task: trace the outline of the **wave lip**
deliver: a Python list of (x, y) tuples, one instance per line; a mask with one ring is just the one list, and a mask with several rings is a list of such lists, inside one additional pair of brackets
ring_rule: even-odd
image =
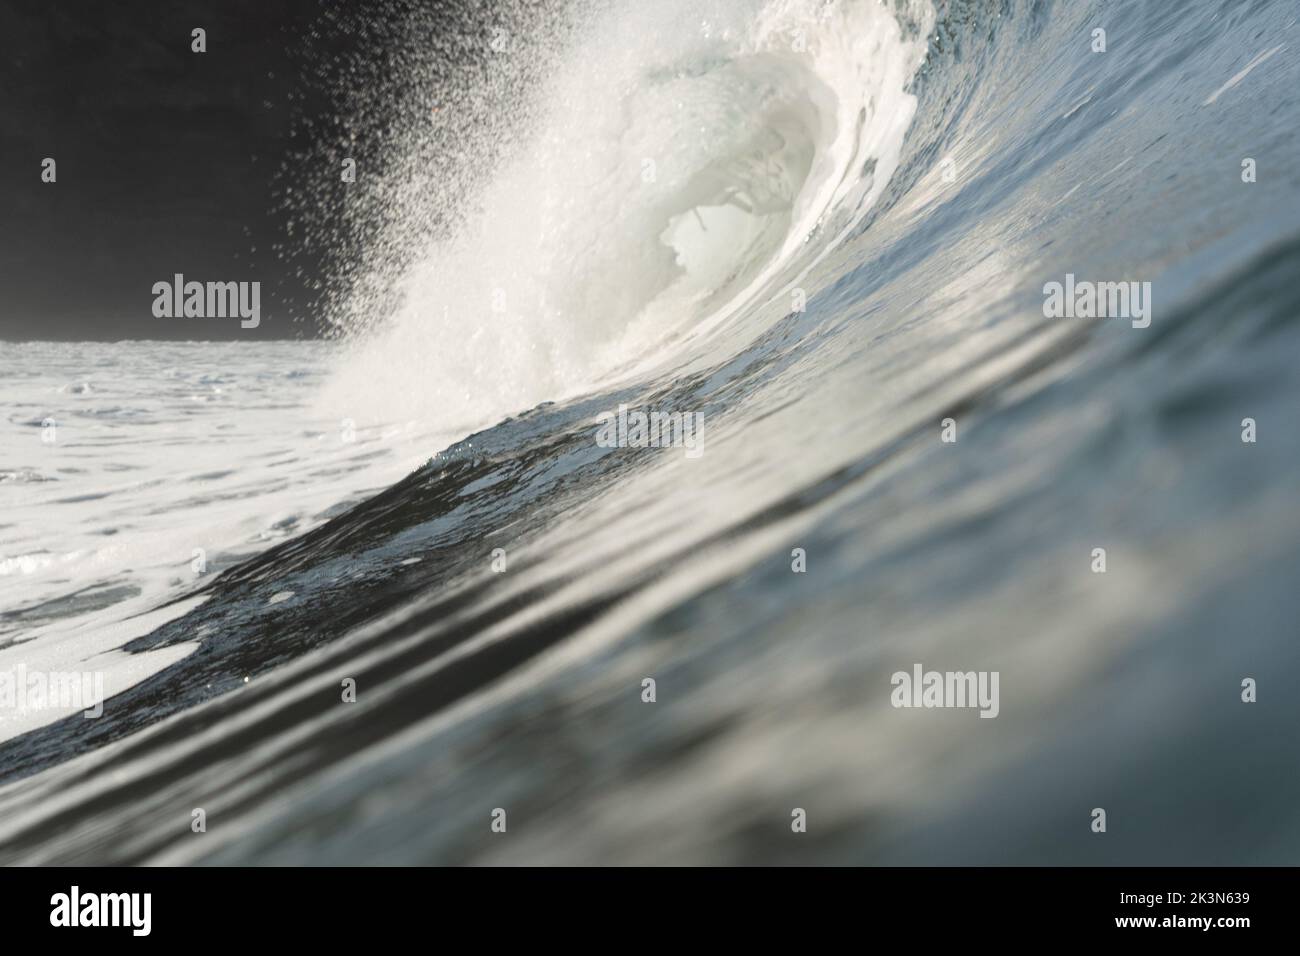
[[(893, 174), (916, 104), (907, 87), (925, 55), (925, 41), (905, 39), (895, 15), (875, 2), (731, 2), (650, 4), (596, 18), (560, 58), (552, 80), (518, 108), (527, 131), (519, 148), (474, 196), (424, 197), (449, 206), (441, 218), (461, 224), (450, 237), (429, 248), (401, 280), (401, 305), (382, 330), (359, 341), (326, 399), (329, 406), (370, 421), (414, 420), (443, 422), (455, 438), (547, 400), (561, 400), (698, 349), (703, 334), (747, 314), (746, 307), (779, 293), (857, 224)], [(934, 16), (927, 4), (919, 15), (925, 24)], [(416, 201), (411, 218), (428, 219)]]

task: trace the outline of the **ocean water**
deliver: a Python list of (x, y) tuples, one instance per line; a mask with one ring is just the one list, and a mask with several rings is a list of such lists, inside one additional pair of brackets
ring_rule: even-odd
[[(447, 229), (418, 256), (404, 255), (387, 317), (331, 342), (0, 345), (0, 668), (102, 673), (108, 698), (96, 720), (71, 707), (0, 711), (0, 861), (7, 863), (892, 864), (1279, 864), (1300, 860), (1300, 649), (1297, 357), (1300, 352), (1300, 30), (1290, 1), (900, 3), (722, 0), (716, 3), (583, 4), (550, 39), (532, 107), (508, 118), (519, 132), (456, 206), (437, 196)], [(999, 714), (891, 707), (891, 675), (914, 668), (999, 673)], [(1081, 281), (1150, 283), (1149, 321), (1045, 317), (1045, 284)], [(607, 447), (597, 439), (603, 415), (623, 407), (695, 415), (696, 447)], [(1107, 833), (1091, 832), (1093, 808), (1107, 810)]]

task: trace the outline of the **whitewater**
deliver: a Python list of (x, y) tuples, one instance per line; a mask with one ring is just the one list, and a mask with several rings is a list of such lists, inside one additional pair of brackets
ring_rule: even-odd
[[(105, 715), (86, 720), (78, 707), (0, 710), (0, 861), (7, 863), (1293, 863), (1300, 831), (1297, 743), (1267, 729), (1294, 725), (1300, 524), (1294, 361), (1300, 341), (1297, 15), (1293, 3), (724, 1), (507, 4), (480, 57), (500, 67), (437, 77), (414, 22), (401, 58), (414, 121), (394, 127), (388, 159), (349, 199), (365, 229), (323, 341), (10, 343), (0, 345), (0, 669), (102, 673)], [(890, 707), (890, 675), (921, 663), (1001, 675), (996, 720), (960, 710), (915, 714)], [(1045, 315), (1044, 287), (1065, 277), (1149, 284), (1150, 324)], [(702, 453), (627, 438), (629, 408), (698, 421)], [(1126, 827), (1124, 840), (1091, 840), (1086, 814), (1102, 804)], [(1265, 687), (1255, 711), (1239, 702), (1244, 677)], [(376, 89), (358, 107), (382, 115), (394, 93)], [(488, 829), (495, 808), (509, 812), (510, 841)], [(808, 833), (791, 835), (791, 809), (807, 810)], [(618, 417), (620, 441), (597, 438)]]

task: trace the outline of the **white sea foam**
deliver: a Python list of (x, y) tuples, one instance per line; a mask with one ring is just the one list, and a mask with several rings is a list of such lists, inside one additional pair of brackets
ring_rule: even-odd
[[(103, 671), (110, 696), (177, 660), (196, 645), (133, 656), (115, 650), (178, 615), (187, 604), (154, 613), (160, 603), (198, 588), (223, 568), (322, 522), (333, 508), (388, 486), (428, 457), (431, 438), (403, 428), (349, 430), (341, 420), (314, 418), (310, 405), (334, 347), (324, 343), (189, 343), (133, 342), (116, 344), (4, 344), (0, 364), (9, 411), (0, 421), (0, 473), (22, 477), (0, 483), (0, 672), (23, 662), (31, 671)], [(0, 715), (0, 740), (65, 715), (54, 708)]]

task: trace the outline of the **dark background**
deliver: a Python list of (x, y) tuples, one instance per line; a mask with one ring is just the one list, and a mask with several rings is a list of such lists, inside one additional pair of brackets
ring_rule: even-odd
[[(0, 0), (0, 327), (0, 339), (180, 339), (313, 337), (322, 331), (312, 306), (329, 251), (286, 235), (285, 186), (313, 179), (309, 164), (326, 162), (310, 142), (313, 132), (347, 122), (339, 91), (341, 71), (358, 56), (375, 58), (380, 45), (365, 32), (383, 25), (380, 10), (318, 0), (254, 0), (91, 3), (62, 0)], [(261, 281), (261, 327), (245, 331), (236, 319), (154, 318), (152, 285), (178, 272), (197, 281)], [(207, 53), (191, 52), (193, 28), (207, 29)], [(57, 183), (40, 181), (45, 156), (57, 161)], [(340, 197), (320, 194), (314, 198), (328, 218)], [(337, 173), (317, 180), (337, 183)]]

